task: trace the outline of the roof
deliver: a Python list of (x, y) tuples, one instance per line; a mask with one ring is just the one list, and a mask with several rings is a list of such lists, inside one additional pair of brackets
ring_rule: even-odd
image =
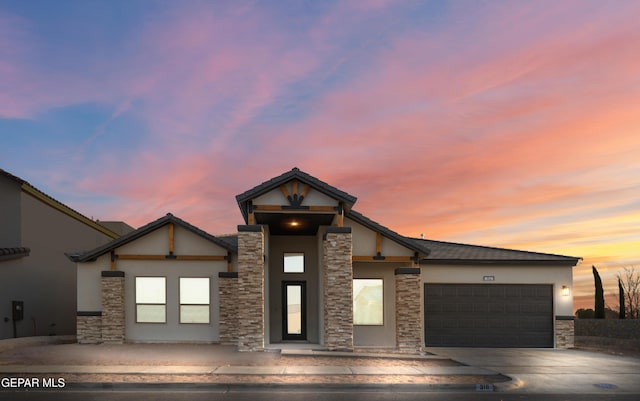
[(501, 248), (472, 245), (423, 239), (409, 238), (413, 242), (429, 248), (431, 252), (428, 257), (421, 261), (421, 264), (531, 264), (556, 264), (575, 266), (582, 258), (560, 255), (516, 250)]
[(202, 230), (179, 218), (170, 213), (133, 231), (104, 245), (87, 252), (66, 255), (74, 262), (86, 262), (95, 260), (98, 257), (110, 252), (115, 249), (142, 237), (159, 228), (170, 223), (180, 226), (211, 242), (228, 250), (228, 251), (237, 252), (237, 246), (230, 241), (226, 241), (209, 234)]
[(119, 238), (118, 234), (97, 222), (87, 217), (75, 210), (48, 195), (36, 188), (26, 181), (0, 168), (0, 176), (3, 176), (15, 182), (20, 185), (22, 190), (47, 205), (91, 227), (96, 230), (101, 232), (111, 238)]
[(357, 201), (357, 198), (322, 181), (294, 167), (293, 169), (262, 183), (257, 186), (242, 193), (236, 196), (236, 199), (246, 223), (248, 219), (248, 211), (247, 205), (248, 201), (266, 193), (294, 179), (295, 179), (335, 199), (344, 203), (347, 209), (350, 209), (353, 204)]
[(408, 248), (424, 255), (429, 255), (431, 251), (429, 247), (424, 244), (418, 243), (407, 237), (401, 235), (368, 218), (355, 210), (351, 210), (346, 216), (356, 222), (376, 232), (380, 232), (382, 236), (386, 237)]
[(0, 261), (20, 258), (24, 257), (29, 256), (30, 252), (30, 248), (26, 247), (9, 247), (7, 248), (0, 248)]

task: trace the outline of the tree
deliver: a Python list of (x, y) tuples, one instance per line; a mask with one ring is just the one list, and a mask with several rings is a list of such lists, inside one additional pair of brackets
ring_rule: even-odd
[(604, 302), (604, 293), (603, 288), (602, 281), (598, 272), (594, 265), (592, 267), (592, 271), (594, 276), (595, 290), (595, 304), (594, 311), (595, 309), (594, 318), (597, 319), (605, 319)]
[(626, 312), (626, 317), (630, 319), (640, 319), (640, 273), (633, 267), (626, 267), (622, 273), (618, 273), (618, 280), (624, 292), (624, 300), (621, 299), (620, 304), (621, 309), (623, 308), (623, 304)]
[(625, 297), (624, 288), (621, 281), (620, 277), (618, 277), (619, 297), (619, 319), (625, 319)]
[(581, 308), (576, 311), (576, 317), (579, 319), (593, 319), (594, 317), (594, 310), (590, 308), (588, 309)]

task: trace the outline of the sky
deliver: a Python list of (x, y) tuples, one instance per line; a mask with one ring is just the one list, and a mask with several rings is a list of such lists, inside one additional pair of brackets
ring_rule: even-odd
[(124, 220), (135, 228), (170, 212), (213, 234), (233, 233), (243, 221), (234, 196), (295, 167), (359, 198), (354, 209), (402, 235), (583, 257), (582, 263), (574, 269), (574, 307), (593, 307), (593, 264), (601, 272), (609, 307), (617, 307), (617, 274), (625, 267), (640, 267), (640, 35), (639, 1), (383, 1), (82, 1), (0, 1), (0, 166), (89, 217), (102, 220)]

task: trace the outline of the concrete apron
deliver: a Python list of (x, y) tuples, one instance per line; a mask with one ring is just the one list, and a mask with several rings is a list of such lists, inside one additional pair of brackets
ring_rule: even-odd
[(640, 394), (640, 359), (572, 349), (513, 349), (459, 348), (432, 348), (428, 350), (440, 357), (446, 357), (462, 363), (496, 372), (512, 378), (511, 382), (495, 384), (497, 391), (507, 391), (531, 393), (593, 393), (597, 394), (615, 393)]

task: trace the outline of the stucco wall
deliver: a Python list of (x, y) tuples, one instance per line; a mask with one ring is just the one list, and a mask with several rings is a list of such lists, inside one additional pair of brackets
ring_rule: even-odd
[[(552, 284), (554, 288), (554, 316), (573, 316), (573, 296), (562, 296), (562, 286), (568, 286), (572, 291), (572, 268), (560, 266), (475, 266), (426, 265), (422, 267), (422, 283), (444, 283), (503, 284)], [(495, 281), (484, 281), (483, 276), (493, 276)]]
[(21, 197), (21, 192), (20, 185), (12, 180), (0, 175), (0, 221), (2, 225), (0, 228), (0, 247), (21, 247), (21, 227), (20, 223), (21, 209), (20, 203)]
[[(226, 262), (194, 261), (121, 261), (118, 266), (119, 270), (125, 271), (125, 315), (126, 321), (125, 337), (127, 341), (185, 341), (210, 342), (219, 340), (219, 301), (218, 272), (226, 271)], [(157, 276), (166, 277), (167, 320), (165, 324), (135, 323), (135, 280), (136, 276)], [(179, 324), (179, 277), (210, 277), (210, 324)]]
[[(352, 220), (345, 218), (344, 225), (352, 228), (353, 244), (353, 256), (372, 256), (376, 255), (376, 232)], [(400, 245), (394, 241), (383, 236), (382, 239), (382, 255), (391, 256), (413, 256), (414, 251)]]
[[(21, 202), (20, 214), (22, 237), (22, 245), (31, 248), (30, 256), (24, 258), (3, 262), (0, 271), (0, 319), (7, 317), (11, 318), (11, 300), (24, 300), (24, 320), (17, 323), (18, 336), (48, 335), (54, 333), (60, 335), (75, 334), (76, 324), (76, 272), (74, 264), (63, 253), (94, 248), (107, 242), (110, 238), (100, 232), (22, 192), (20, 196)], [(12, 323), (0, 320), (0, 338), (8, 338), (13, 336)]]
[[(149, 341), (153, 342), (178, 341), (213, 342), (219, 339), (218, 321), (219, 317), (218, 273), (227, 271), (227, 261), (139, 260), (117, 260), (117, 270), (125, 272), (125, 335), (127, 341)], [(166, 277), (167, 291), (167, 322), (159, 324), (135, 323), (135, 280), (136, 276), (155, 276)], [(210, 277), (210, 324), (179, 324), (179, 277)], [(77, 267), (78, 288), (77, 295), (77, 310), (84, 312), (101, 311), (101, 272), (110, 269), (110, 254), (105, 254), (93, 262), (79, 263)], [(226, 256), (227, 250), (177, 225), (174, 232), (175, 251), (176, 255), (213, 255)], [(164, 226), (145, 236), (116, 249), (116, 254), (140, 254), (163, 255), (168, 254), (168, 226)]]
[(393, 263), (374, 262), (370, 263), (356, 262), (353, 267), (354, 271), (354, 278), (369, 279), (383, 279), (383, 302), (384, 306), (383, 315), (384, 326), (366, 326), (354, 325), (354, 345), (359, 346), (382, 347), (396, 347), (396, 338), (395, 334), (396, 326), (395, 301), (395, 277), (394, 272), (396, 267), (408, 267), (404, 265)]

